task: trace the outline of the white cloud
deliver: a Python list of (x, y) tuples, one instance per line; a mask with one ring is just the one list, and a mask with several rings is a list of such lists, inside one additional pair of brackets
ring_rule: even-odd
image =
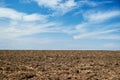
[(87, 0), (82, 0), (78, 1), (72, 0), (19, 0), (23, 2), (29, 3), (33, 1), (37, 3), (40, 7), (45, 7), (49, 9), (47, 10), (52, 10), (52, 14), (53, 12), (52, 16), (59, 15), (63, 15), (73, 10), (74, 9), (79, 8), (83, 9), (80, 7), (84, 7), (85, 5), (94, 7), (102, 4), (109, 3), (112, 1), (104, 1), (98, 2)]
[[(35, 14), (28, 14), (16, 11), (12, 9), (8, 8), (0, 8), (0, 15), (1, 18), (6, 18), (10, 19), (8, 24), (6, 25), (1, 24), (1, 30), (0, 34), (4, 34), (5, 35), (0, 35), (0, 38), (8, 38), (13, 37), (13, 38), (22, 36), (35, 34), (37, 33), (54, 32), (66, 33), (67, 34), (73, 35), (74, 39), (92, 38), (101, 39), (112, 39), (113, 36), (115, 40), (116, 39), (119, 39), (118, 36), (112, 35), (105, 35), (108, 37), (101, 36), (103, 35), (114, 32), (117, 32), (119, 24), (117, 24), (117, 28), (113, 26), (116, 26), (114, 25), (101, 25), (101, 20), (103, 21), (111, 19), (114, 17), (118, 16), (119, 11), (112, 11), (108, 13), (108, 11), (102, 13), (96, 16), (96, 19), (95, 19), (90, 15), (95, 15), (98, 13), (89, 13), (88, 17), (83, 17), (86, 19), (88, 19), (88, 21), (85, 21), (80, 24), (76, 25), (74, 29), (71, 27), (68, 29), (66, 29), (62, 27), (58, 27), (59, 25), (59, 23), (49, 21), (47, 18), (48, 18), (48, 16), (34, 13)], [(96, 22), (92, 22), (92, 20), (96, 20)], [(97, 37), (100, 36), (99, 38)], [(103, 16), (104, 14), (104, 18)], [(8, 12), (10, 13), (7, 13)], [(5, 27), (2, 27), (3, 26)]]
[(59, 0), (32, 0), (36, 2), (37, 2), (39, 6), (43, 6), (48, 8), (52, 10), (54, 11), (52, 12), (56, 12), (52, 14), (54, 15), (59, 14), (64, 14), (70, 11), (76, 6), (77, 6), (77, 3), (73, 0), (65, 0), (67, 1)]
[(108, 1), (100, 2), (96, 2), (88, 0), (77, 1), (73, 0), (64, 0), (66, 1), (62, 0), (32, 0), (36, 2), (37, 2), (40, 7), (43, 6), (48, 8), (56, 12), (52, 14), (54, 15), (59, 14), (59, 15), (63, 15), (74, 9), (85, 6), (86, 5), (94, 7), (101, 4), (105, 3)]
[(81, 5), (79, 6), (87, 5), (93, 7), (94, 7), (107, 3), (111, 3), (113, 1), (100, 1), (88, 0), (80, 0), (78, 3)]
[[(100, 31), (97, 31), (85, 33), (78, 35), (74, 36), (74, 39), (78, 39), (87, 38), (95, 38), (97, 37), (95, 36), (100, 37), (100, 36), (106, 34), (110, 33), (115, 32), (119, 29), (114, 29), (110, 30)], [(107, 36), (106, 39), (108, 39)], [(100, 39), (100, 38), (97, 38), (99, 39)], [(104, 37), (101, 37), (102, 38)], [(104, 39), (105, 39), (106, 38), (104, 38)], [(110, 39), (110, 38), (109, 37), (109, 39)], [(112, 38), (111, 37), (111, 39), (112, 39)]]
[(119, 40), (120, 39), (119, 37), (120, 35), (118, 33), (120, 30), (119, 25), (120, 27), (120, 24), (118, 23), (113, 23), (115, 24), (110, 23), (104, 24), (104, 22), (108, 20), (108, 21), (113, 19), (115, 16), (115, 18), (119, 17), (120, 13), (120, 12), (119, 10), (116, 10), (112, 11), (104, 11), (94, 12), (94, 13), (90, 11), (89, 13), (87, 12), (88, 13), (83, 13), (85, 14), (84, 17), (84, 21), (81, 23), (75, 26), (76, 30), (78, 33), (79, 34), (73, 35), (74, 40), (75, 39), (82, 39), (86, 38), (89, 39), (87, 38), (92, 39), (115, 39)]
[(116, 10), (117, 11), (111, 11), (113, 10), (109, 11), (104, 11), (106, 12), (100, 11), (92, 11), (94, 12), (88, 11), (90, 12), (85, 13), (84, 17), (87, 21), (94, 22), (104, 22), (102, 21), (108, 20), (114, 17), (119, 16), (120, 16), (120, 11)]
[(30, 14), (30, 15), (25, 13), (19, 12), (9, 8), (0, 8), (0, 17), (2, 18), (6, 18), (14, 20), (28, 21), (37, 21), (37, 20), (41, 21), (45, 21), (47, 17), (47, 16), (39, 14)]
[(38, 5), (47, 7), (54, 8), (59, 5), (59, 2), (60, 4), (61, 0), (33, 0), (35, 1), (39, 4)]
[(64, 14), (70, 11), (76, 6), (77, 6), (77, 3), (73, 0), (70, 0), (66, 1), (66, 2), (59, 5), (56, 9), (56, 10), (58, 13), (62, 12), (60, 13)]
[(35, 34), (39, 33), (52, 32), (60, 32), (61, 30), (62, 29), (58, 28), (59, 24), (55, 22), (52, 22), (47, 19), (48, 17), (49, 16), (33, 13), (35, 14), (31, 14), (29, 15), (25, 13), (19, 12), (15, 10), (8, 8), (0, 8), (0, 18), (4, 18), (6, 21), (6, 17), (8, 21), (7, 25), (4, 25), (3, 21), (1, 20), (0, 20), (2, 23), (0, 26), (0, 34), (4, 34), (2, 35), (0, 35), (1, 40), (3, 38), (14, 38), (23, 36)]
[(98, 3), (93, 1), (87, 0), (82, 0), (78, 2), (80, 7), (85, 5), (92, 6), (93, 6), (93, 7), (98, 5)]
[(23, 16), (23, 20), (26, 21), (46, 21), (47, 16), (36, 14), (30, 14), (32, 15), (27, 15)]
[(9, 27), (3, 26), (6, 28), (0, 28), (1, 29), (0, 34), (4, 34), (2, 35), (0, 35), (0, 38), (9, 38), (7, 39), (12, 38), (20, 37), (24, 36), (31, 35), (39, 33), (45, 33), (50, 32), (48, 33), (52, 32), (57, 33), (55, 32), (60, 32), (61, 31), (56, 25), (58, 24), (51, 22), (46, 22), (48, 23), (45, 23), (41, 24), (43, 23), (38, 24), (30, 23), (18, 23), (14, 26), (10, 24), (9, 23)]
[(86, 31), (86, 29), (87, 23), (82, 23), (75, 26), (75, 27), (77, 31), (81, 33), (85, 33)]
[(0, 8), (0, 17), (3, 18), (1, 17), (6, 18), (7, 18), (15, 20), (19, 20), (22, 19), (22, 15), (25, 15), (23, 13), (15, 12), (17, 11), (7, 8)]

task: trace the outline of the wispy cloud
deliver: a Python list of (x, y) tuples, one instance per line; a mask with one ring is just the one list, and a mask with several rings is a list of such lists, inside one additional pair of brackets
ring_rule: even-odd
[(16, 11), (12, 9), (8, 8), (0, 8), (0, 17), (3, 18), (8, 18), (14, 20), (28, 21), (45, 21), (47, 17), (47, 16), (40, 14), (28, 14)]
[[(7, 25), (1, 24), (0, 26), (0, 30), (1, 28), (0, 34), (4, 34), (2, 35), (0, 35), (0, 38), (11, 38), (9, 37), (13, 38), (27, 35), (32, 35), (38, 33), (53, 32), (60, 32), (61, 30), (59, 27), (58, 29), (59, 23), (49, 21), (48, 16), (39, 14), (28, 14), (16, 11), (16, 10), (8, 8), (0, 8), (0, 18), (4, 18), (6, 20), (7, 18), (8, 22)], [(1, 19), (0, 21), (2, 21)]]
[[(97, 37), (95, 36), (99, 37), (101, 37), (97, 39), (103, 38), (106, 39), (112, 39), (114, 38), (107, 37), (105, 38), (100, 36), (102, 35), (114, 32), (118, 31), (118, 29), (113, 29), (111, 30), (99, 31), (97, 31), (85, 33), (78, 35), (74, 36), (74, 39), (78, 39), (87, 38), (93, 38), (93, 39)], [(114, 36), (113, 35), (113, 37), (114, 37)]]
[(77, 3), (73, 0), (69, 0), (65, 1), (61, 0), (49, 0), (51, 1), (45, 0), (32, 0), (36, 2), (37, 2), (39, 6), (43, 6), (48, 8), (52, 10), (54, 13), (53, 12), (54, 15), (58, 14), (62, 14), (61, 15), (66, 13), (73, 9), (76, 5), (77, 7)]
[(102, 22), (106, 20), (112, 19), (113, 17), (120, 16), (120, 11), (116, 10), (117, 11), (110, 10), (112, 11), (88, 11), (88, 12), (84, 14), (84, 17), (87, 21), (92, 22)]
[(51, 1), (45, 0), (26, 0), (24, 1), (30, 2), (31, 1), (32, 2), (33, 1), (37, 3), (40, 7), (45, 7), (50, 9), (48, 10), (52, 10), (54, 16), (55, 15), (63, 15), (73, 10), (74, 9), (78, 9), (76, 8), (82, 7), (87, 5), (88, 6), (94, 7), (99, 5), (102, 4), (107, 3), (112, 1), (104, 1), (98, 2), (87, 0), (76, 1), (74, 0), (64, 0), (66, 1), (62, 0), (49, 0)]
[[(116, 35), (115, 33), (118, 33), (120, 30), (119, 25), (120, 27), (120, 24), (116, 23), (112, 24), (111, 23), (107, 24), (104, 24), (104, 22), (109, 21), (115, 17), (118, 17), (120, 15), (120, 11), (118, 10), (114, 11), (107, 11), (91, 12), (90, 10), (89, 14), (87, 11), (84, 15), (83, 14), (84, 20), (82, 23), (75, 26), (76, 27), (76, 31), (79, 33), (72, 38), (77, 39), (86, 39), (84, 38), (91, 39), (120, 39), (120, 38), (118, 38), (120, 35)], [(114, 34), (111, 34), (112, 33)]]
[[(113, 35), (105, 35), (109, 37), (99, 37), (99, 38), (96, 36), (100, 36), (110, 33), (116, 32), (120, 29), (117, 27), (118, 28), (113, 28), (111, 30), (111, 27), (108, 28), (109, 25), (102, 25), (105, 27), (101, 27), (101, 23), (102, 22), (106, 22), (104, 21), (109, 20), (120, 15), (120, 11), (119, 10), (111, 11), (106, 11), (92, 12), (90, 11), (89, 13), (87, 12), (83, 14), (84, 21), (81, 24), (75, 25), (74, 29), (72, 26), (72, 28), (70, 27), (69, 29), (65, 28), (59, 26), (59, 23), (51, 21), (49, 21), (49, 17), (48, 15), (36, 14), (37, 13), (32, 14), (28, 14), (21, 12), (19, 12), (13, 9), (7, 8), (0, 8), (0, 17), (3, 18), (8, 18), (9, 21), (8, 22), (6, 26), (0, 28), (1, 30), (0, 34), (4, 33), (5, 34), (0, 36), (2, 38), (9, 38), (9, 36), (13, 37), (17, 37), (22, 36), (35, 34), (39, 33), (54, 32), (59, 32), (68, 34), (73, 35), (73, 38), (76, 39), (90, 38), (103, 39), (113, 39), (110, 37), (114, 37), (116, 39), (120, 39), (118, 38), (119, 34), (117, 37)], [(115, 25), (111, 26), (113, 27)], [(91, 28), (92, 26), (93, 30)], [(66, 25), (61, 25), (64, 26)], [(117, 26), (119, 26), (118, 24)]]
[(81, 0), (77, 2), (81, 5), (87, 5), (93, 7), (98, 6), (102, 4), (109, 3), (113, 2), (111, 1), (106, 1), (108, 0), (104, 1), (99, 1), (99, 2), (92, 0)]

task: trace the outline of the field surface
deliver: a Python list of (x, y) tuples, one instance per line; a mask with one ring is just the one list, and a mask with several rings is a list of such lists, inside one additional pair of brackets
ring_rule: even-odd
[(34, 50), (26, 51), (28, 50), (18, 51), (7, 51), (1, 50), (0, 53), (0, 80), (120, 80), (120, 51), (40, 51)]

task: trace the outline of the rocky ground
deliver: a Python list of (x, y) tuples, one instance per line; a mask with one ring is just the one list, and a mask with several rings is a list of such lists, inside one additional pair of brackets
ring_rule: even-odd
[(120, 80), (120, 51), (34, 51), (25, 51), (27, 50), (21, 51), (6, 51), (2, 50), (4, 51), (0, 51), (0, 80)]

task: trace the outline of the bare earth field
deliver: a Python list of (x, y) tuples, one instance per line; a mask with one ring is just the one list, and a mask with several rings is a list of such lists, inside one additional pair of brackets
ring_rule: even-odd
[(1, 50), (0, 53), (0, 80), (120, 80), (120, 51), (40, 51), (34, 50), (26, 51), (28, 50), (18, 51), (9, 51)]

